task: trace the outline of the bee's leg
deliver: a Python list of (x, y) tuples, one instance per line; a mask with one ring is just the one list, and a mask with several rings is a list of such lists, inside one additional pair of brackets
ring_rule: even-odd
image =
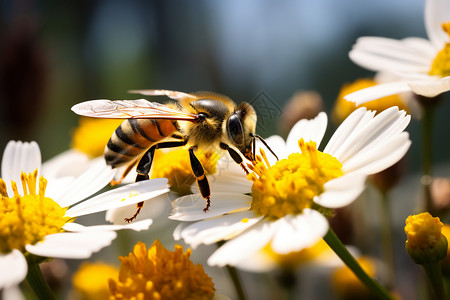
[[(149, 179), (149, 172), (150, 172), (154, 156), (156, 149), (177, 147), (187, 145), (187, 139), (182, 141), (164, 142), (157, 144), (153, 145), (141, 158), (137, 166), (136, 170), (138, 174), (137, 174), (135, 182), (141, 181)], [(129, 223), (133, 221), (137, 216), (142, 208), (145, 202), (138, 202), (137, 205), (137, 209), (134, 215), (130, 218), (125, 218), (124, 220)]]
[(229, 154), (234, 161), (241, 166), (246, 174), (249, 174), (249, 172), (245, 166), (243, 162), (243, 160), (240, 154), (236, 151), (224, 143), (220, 143), (220, 148), (224, 150), (227, 150)]
[(210, 194), (211, 196), (209, 183), (206, 176), (205, 177), (204, 169), (202, 165), (194, 153), (195, 146), (189, 148), (189, 153), (191, 165), (192, 170), (197, 180), (197, 183), (202, 197), (206, 199), (206, 205), (204, 209), (202, 210), (205, 212), (209, 210), (210, 206)]

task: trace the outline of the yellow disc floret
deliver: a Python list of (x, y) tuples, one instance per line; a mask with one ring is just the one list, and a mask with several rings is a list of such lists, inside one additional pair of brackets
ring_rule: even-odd
[(108, 282), (109, 278), (117, 278), (119, 271), (117, 267), (105, 263), (97, 262), (96, 263), (84, 262), (79, 268), (77, 272), (74, 275), (72, 279), (73, 286), (77, 293), (81, 295), (80, 299), (89, 300), (96, 300), (109, 299), (109, 289)]
[(73, 131), (72, 147), (92, 157), (97, 157), (103, 155), (105, 147), (108, 141), (115, 130), (124, 120), (111, 119), (89, 118), (83, 118), (85, 117), (79, 119), (79, 126)]
[[(443, 77), (448, 76), (450, 76), (450, 43), (446, 43), (444, 47), (436, 56), (432, 64), (431, 69), (429, 72), (430, 75), (435, 75)], [(445, 23), (441, 25), (443, 29), (450, 37), (450, 23)]]
[(415, 263), (422, 264), (436, 262), (444, 259), (447, 253), (447, 240), (442, 233), (443, 224), (438, 217), (434, 218), (427, 212), (409, 216), (406, 220), (405, 233), (407, 234), (406, 249), (409, 255)]
[(300, 214), (306, 208), (310, 208), (313, 204), (314, 197), (321, 194), (324, 190), (323, 185), (330, 180), (343, 175), (342, 169), (342, 165), (337, 159), (330, 155), (317, 150), (315, 142), (311, 142), (305, 143), (302, 138), (299, 142), (301, 153), (293, 153), (286, 159), (281, 160), (277, 162), (271, 167), (263, 151), (261, 152), (262, 158), (258, 156), (253, 165), (249, 165), (253, 172), (247, 176), (253, 181), (252, 192), (252, 202), (251, 209), (258, 215), (274, 220), (281, 218), (288, 214)]
[(175, 245), (175, 251), (168, 251), (157, 239), (147, 251), (145, 243), (139, 242), (135, 245), (132, 253), (124, 257), (119, 257), (121, 263), (118, 280), (109, 279), (110, 293), (110, 299), (190, 299), (194, 300), (207, 299), (212, 299), (215, 291), (213, 281), (204, 271), (202, 265), (194, 265), (190, 259), (191, 251), (189, 248), (185, 253), (181, 245)]
[[(155, 152), (154, 163), (151, 178), (167, 178), (169, 185), (173, 191), (183, 195), (190, 194), (191, 192), (191, 185), (196, 181), (190, 163), (189, 153), (186, 148), (183, 148), (165, 152), (158, 150)], [(200, 162), (201, 162), (206, 174), (212, 174), (216, 172), (216, 168), (219, 155), (215, 152), (201, 151), (197, 151), (196, 155)]]
[(39, 177), (39, 188), (36, 192), (37, 174), (37, 169), (32, 173), (26, 174), (22, 172), (21, 177), (23, 188), (23, 195), (20, 195), (15, 182), (11, 182), (14, 193), (13, 197), (9, 198), (6, 189), (6, 183), (0, 178), (0, 192), (1, 196), (0, 213), (0, 253), (8, 253), (15, 248), (25, 253), (25, 245), (30, 244), (34, 244), (40, 241), (47, 235), (63, 231), (61, 227), (71, 219), (65, 216), (66, 208), (61, 208), (58, 203), (45, 196), (45, 192), (47, 181), (44, 177)]
[(351, 83), (347, 83), (343, 85), (336, 100), (334, 107), (332, 111), (332, 118), (335, 123), (341, 123), (345, 119), (355, 110), (360, 107), (365, 107), (370, 110), (374, 110), (380, 112), (390, 107), (394, 106), (398, 106), (402, 110), (409, 111), (408, 107), (402, 99), (400, 95), (397, 94), (384, 97), (371, 101), (365, 103), (358, 106), (353, 102), (345, 100), (344, 96), (357, 91), (377, 85), (377, 83), (375, 80), (367, 78), (361, 78)]

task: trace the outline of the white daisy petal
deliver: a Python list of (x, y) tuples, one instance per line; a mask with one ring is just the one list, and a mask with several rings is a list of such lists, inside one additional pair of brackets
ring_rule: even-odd
[[(134, 221), (134, 222), (121, 225), (106, 225), (88, 226), (84, 226), (80, 224), (76, 223), (66, 223), (62, 228), (66, 230), (71, 232), (75, 232), (98, 231), (115, 231), (125, 229), (129, 229), (137, 231), (147, 230), (153, 222), (150, 218), (146, 220), (138, 221)], [(124, 222), (123, 220), (122, 218), (122, 222)]]
[(194, 194), (181, 197), (172, 202), (172, 212), (169, 218), (180, 221), (192, 221), (201, 220), (221, 215), (238, 210), (248, 210), (252, 199), (250, 196), (234, 193), (215, 193), (211, 198), (211, 206), (209, 210), (205, 212), (203, 210), (205, 207), (205, 199), (199, 194)]
[(15, 300), (26, 300), (25, 296), (24, 295), (20, 289), (19, 286), (15, 285), (8, 288), (3, 288), (5, 289), (0, 290), (0, 299)]
[[(230, 186), (233, 186), (233, 193), (250, 193), (251, 191), (252, 182), (246, 179), (246, 175), (241, 168), (238, 174), (225, 171), (218, 170), (218, 173), (214, 174), (208, 176), (211, 192), (213, 197), (215, 197), (216, 193), (226, 192), (230, 191)], [(199, 189), (197, 184), (194, 184), (191, 189), (194, 194), (200, 193)]]
[(93, 161), (91, 166), (65, 188), (60, 190), (60, 195), (53, 196), (49, 194), (48, 196), (53, 198), (62, 207), (70, 206), (80, 201), (97, 192), (108, 184), (114, 177), (116, 170), (107, 165), (102, 157)]
[(222, 240), (229, 240), (255, 224), (263, 218), (261, 217), (256, 217), (252, 211), (245, 211), (208, 219), (194, 223), (185, 227), (173, 236), (176, 237), (183, 238), (185, 242), (195, 249), (198, 245), (202, 244), (209, 245)]
[(1, 171), (1, 177), (7, 185), (8, 192), (12, 195), (13, 193), (11, 187), (11, 180), (16, 181), (19, 192), (23, 192), (23, 188), (21, 183), (20, 176), (21, 172), (30, 173), (37, 169), (39, 170), (41, 166), (41, 155), (39, 147), (36, 142), (9, 141), (3, 153)]
[[(278, 157), (280, 159), (286, 158), (290, 153), (287, 150), (286, 143), (283, 138), (277, 135), (273, 135), (264, 140), (266, 141), (266, 142), (269, 146), (275, 153)], [(272, 159), (272, 155), (269, 154), (268, 159), (271, 164), (276, 162), (276, 158)]]
[(344, 172), (350, 172), (355, 171), (370, 175), (371, 174), (375, 174), (388, 168), (400, 160), (407, 152), (411, 144), (408, 132), (404, 132), (390, 139), (385, 140), (385, 142), (379, 143), (368, 147), (367, 151), (362, 151), (345, 162), (343, 169)]
[(0, 290), (16, 285), (17, 285), (24, 280), (27, 274), (28, 269), (26, 260), (23, 254), (17, 249), (13, 249), (10, 253), (6, 254), (0, 254), (0, 270), (9, 270), (6, 272), (0, 272)]
[(67, 216), (75, 217), (115, 208), (140, 202), (145, 201), (163, 194), (169, 192), (167, 184), (167, 179), (163, 178), (159, 178), (157, 179), (145, 180), (117, 188), (106, 192), (80, 203), (65, 211)]
[(281, 254), (287, 254), (291, 252), (296, 252), (308, 247), (310, 247), (317, 243), (326, 233), (329, 227), (328, 222), (324, 216), (316, 210), (308, 209), (304, 209), (302, 214), (296, 215), (288, 215), (276, 221), (276, 231), (271, 242), (271, 247), (274, 252)]
[(446, 92), (450, 90), (450, 76), (447, 76), (433, 82), (423, 82), (417, 81), (409, 82), (408, 84), (412, 91), (417, 94), (420, 95), (431, 98), (436, 96), (442, 93)]
[(383, 83), (374, 86), (362, 89), (344, 96), (344, 98), (348, 101), (354, 102), (356, 106), (358, 106), (367, 102), (388, 96), (402, 93), (406, 92), (411, 91), (411, 87), (408, 83), (400, 81), (395, 82)]
[(226, 265), (234, 265), (264, 248), (268, 244), (269, 244), (276, 230), (276, 223), (263, 220), (251, 227), (238, 236), (227, 242), (223, 245), (211, 255), (207, 262), (209, 265), (222, 267)]
[(362, 192), (365, 188), (366, 175), (361, 173), (353, 172), (354, 173), (349, 173), (329, 181), (324, 184), (324, 192), (318, 196), (314, 197), (314, 202), (322, 206), (330, 208), (337, 208), (346, 206), (353, 202)]
[(88, 155), (74, 149), (70, 149), (59, 154), (47, 161), (42, 164), (42, 173), (44, 177), (50, 181), (54, 178), (58, 178), (68, 176), (74, 177), (78, 176), (84, 172), (89, 164), (90, 159), (89, 159)]
[(113, 231), (100, 230), (96, 231), (68, 232), (52, 234), (45, 237), (44, 240), (33, 245), (26, 245), (26, 250), (32, 254), (45, 257), (72, 259), (84, 259), (90, 257), (92, 253), (97, 252), (104, 247), (109, 245), (116, 236), (117, 234)]
[(426, 0), (425, 3), (425, 26), (427, 34), (435, 49), (440, 50), (444, 47), (445, 43), (449, 41), (449, 37), (442, 29), (441, 25), (445, 22), (449, 22), (450, 18), (450, 3), (446, 0)]
[[(157, 216), (164, 215), (168, 215), (170, 211), (170, 206), (171, 200), (168, 193), (156, 197), (148, 201), (146, 201), (140, 212), (136, 217), (135, 222), (137, 221), (156, 218)], [(110, 222), (114, 224), (120, 225), (124, 223), (124, 218), (128, 218), (132, 216), (136, 211), (136, 204), (130, 205), (108, 210), (106, 213), (105, 219)]]
[(315, 141), (318, 148), (326, 131), (327, 123), (327, 116), (325, 112), (320, 112), (317, 117), (312, 120), (307, 120), (305, 119), (301, 120), (295, 124), (288, 135), (286, 143), (288, 152), (291, 153), (299, 152), (298, 139), (303, 138), (305, 142)]

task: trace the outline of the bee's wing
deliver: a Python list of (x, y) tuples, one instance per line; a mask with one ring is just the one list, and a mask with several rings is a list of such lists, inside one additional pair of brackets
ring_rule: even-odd
[(100, 118), (114, 118), (123, 119), (136, 118), (159, 119), (190, 120), (197, 120), (197, 115), (173, 109), (159, 103), (154, 102), (150, 102), (144, 99), (132, 100), (116, 100), (114, 101), (101, 99), (99, 100), (94, 100), (82, 102), (73, 106), (72, 111), (79, 115)]
[(167, 90), (130, 90), (129, 93), (139, 94), (143, 95), (152, 96), (156, 96), (163, 95), (175, 100), (197, 100), (198, 98), (197, 96), (190, 94), (182, 92)]

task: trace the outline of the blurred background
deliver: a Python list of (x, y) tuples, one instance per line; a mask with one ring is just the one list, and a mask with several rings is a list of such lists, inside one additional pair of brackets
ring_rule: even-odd
[[(69, 1), (52, 1), (0, 0), (0, 154), (10, 139), (38, 141), (45, 161), (71, 146), (71, 134), (78, 123), (78, 117), (69, 109), (76, 103), (92, 99), (138, 99), (139, 95), (127, 94), (128, 89), (167, 89), (188, 92), (205, 90), (225, 94), (237, 102), (246, 101), (253, 104), (259, 115), (257, 133), (264, 137), (276, 134), (285, 134), (279, 120), (286, 104), (297, 91), (314, 91), (323, 99), (323, 111), (330, 112), (342, 85), (361, 77), (372, 77), (372, 73), (353, 64), (347, 55), (357, 37), (370, 35), (398, 38), (413, 36), (426, 37), (423, 19), (424, 0), (396, 0), (360, 1), (356, 0), (286, 1), (253, 0), (247, 1), (145, 1), (141, 0)], [(434, 154), (436, 164), (446, 163), (450, 150), (447, 116), (444, 111), (450, 109), (448, 101), (444, 101), (435, 117)], [(409, 126), (413, 145), (407, 158), (408, 170), (414, 173), (420, 169), (420, 123), (414, 119)], [(258, 278), (250, 277), (249, 286), (259, 283)], [(335, 124), (330, 123), (329, 133), (333, 133)], [(411, 182), (419, 182), (416, 176)], [(131, 246), (121, 253), (130, 251)], [(159, 98), (151, 101), (165, 101)]]

